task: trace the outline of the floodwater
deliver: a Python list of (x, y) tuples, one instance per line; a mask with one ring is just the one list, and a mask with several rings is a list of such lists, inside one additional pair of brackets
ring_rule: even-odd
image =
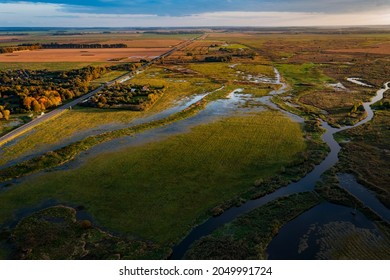
[(378, 199), (374, 193), (362, 185), (358, 183), (354, 175), (345, 173), (337, 175), (339, 182), (340, 186), (361, 201), (369, 208), (384, 220), (390, 224), (390, 210)]
[(357, 211), (352, 215), (354, 209), (347, 207), (326, 202), (323, 202), (304, 213), (283, 226), (275, 237), (270, 243), (267, 249), (268, 259), (293, 260), (303, 260), (318, 259), (321, 251), (320, 240), (323, 237), (320, 232), (323, 227), (331, 223), (338, 222), (348, 223), (354, 225), (355, 227), (369, 230), (376, 235), (380, 235), (380, 233), (374, 224), (361, 213)]

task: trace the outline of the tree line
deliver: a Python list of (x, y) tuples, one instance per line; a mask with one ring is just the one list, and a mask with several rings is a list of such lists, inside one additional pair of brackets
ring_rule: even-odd
[(89, 66), (84, 68), (66, 71), (30, 70), (16, 70), (0, 71), (0, 102), (2, 119), (8, 119), (10, 114), (32, 112), (41, 112), (59, 105), (65, 101), (83, 95), (91, 90), (90, 82), (100, 77), (108, 71), (113, 70), (109, 67)]
[(232, 61), (232, 56), (230, 55), (227, 55), (223, 56), (208, 56), (204, 58), (205, 62), (228, 62)]
[(0, 54), (3, 53), (12, 53), (16, 51), (33, 50), (39, 49), (42, 47), (38, 44), (32, 44), (27, 46), (23, 45), (14, 46), (6, 47), (0, 47)]
[(42, 49), (61, 49), (84, 48), (88, 49), (101, 48), (125, 48), (129, 47), (127, 45), (122, 43), (110, 44), (102, 44), (96, 43), (92, 44), (88, 44), (68, 43), (60, 44), (58, 43), (52, 43), (48, 44), (41, 44)]
[(114, 108), (127, 109), (131, 110), (140, 111), (145, 110), (151, 107), (161, 96), (165, 90), (165, 86), (136, 85), (129, 84), (117, 84), (103, 90), (99, 95), (91, 97), (88, 101), (84, 102), (82, 105), (91, 107), (102, 108)]

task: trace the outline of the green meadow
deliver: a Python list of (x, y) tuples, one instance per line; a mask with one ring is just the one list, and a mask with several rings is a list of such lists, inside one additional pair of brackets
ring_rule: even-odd
[(210, 209), (248, 190), (256, 180), (268, 178), (281, 172), (283, 166), (295, 161), (306, 146), (300, 125), (291, 121), (278, 112), (265, 112), (221, 119), (211, 123), (194, 127), (190, 132), (169, 137), (168, 139), (122, 150), (118, 152), (97, 155), (77, 169), (44, 173), (7, 190), (0, 197), (0, 203), (3, 209), (0, 214), (0, 223), (13, 216), (14, 211), (22, 207), (34, 206), (50, 198), (65, 202), (84, 205), (89, 213), (94, 216), (98, 224), (115, 232), (120, 232), (156, 241), (162, 244), (173, 244), (183, 237), (188, 230), (207, 216)]

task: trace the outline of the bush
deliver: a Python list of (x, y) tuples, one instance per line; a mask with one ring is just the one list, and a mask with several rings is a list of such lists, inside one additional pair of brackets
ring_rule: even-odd
[(91, 221), (87, 220), (83, 220), (81, 221), (80, 222), (80, 227), (83, 229), (88, 229), (92, 228), (92, 224)]

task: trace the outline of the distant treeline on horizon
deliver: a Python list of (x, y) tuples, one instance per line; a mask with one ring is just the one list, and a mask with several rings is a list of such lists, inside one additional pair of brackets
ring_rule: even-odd
[(92, 44), (87, 44), (67, 43), (63, 44), (55, 43), (46, 44), (42, 44), (36, 43), (38, 44), (21, 44), (17, 46), (13, 47), (1, 47), (0, 49), (0, 53), (12, 53), (15, 51), (31, 50), (42, 49), (86, 49), (109, 48), (126, 48), (129, 47), (125, 44), (120, 43), (114, 44), (100, 44), (96, 43)]

